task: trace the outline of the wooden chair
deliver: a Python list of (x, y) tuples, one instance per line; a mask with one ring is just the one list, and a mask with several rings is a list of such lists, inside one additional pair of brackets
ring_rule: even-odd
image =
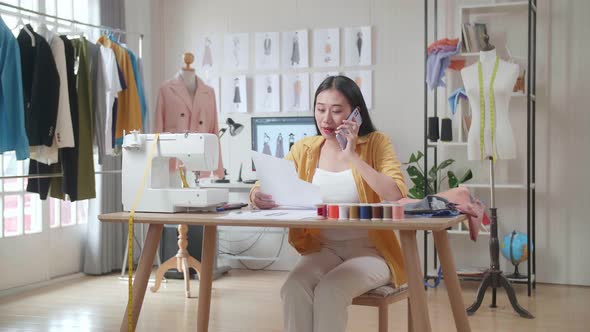
[(352, 305), (357, 305), (377, 307), (379, 311), (379, 332), (388, 332), (388, 308), (390, 304), (406, 299), (408, 300), (408, 331), (412, 332), (413, 330), (411, 322), (411, 315), (408, 288), (406, 284), (400, 288), (396, 288), (391, 284), (383, 286), (379, 287), (368, 292), (353, 299)]

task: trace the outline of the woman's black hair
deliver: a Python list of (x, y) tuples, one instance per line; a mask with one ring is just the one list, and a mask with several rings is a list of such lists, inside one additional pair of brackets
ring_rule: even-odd
[[(314, 97), (313, 109), (315, 114), (315, 112), (317, 97), (323, 91), (331, 89), (335, 89), (344, 95), (351, 106), (353, 111), (358, 106), (362, 120), (362, 123), (359, 129), (358, 136), (364, 136), (376, 130), (369, 115), (367, 107), (359, 87), (353, 80), (345, 76), (328, 76), (319, 86)], [(321, 135), (316, 121), (316, 127), (317, 135)]]

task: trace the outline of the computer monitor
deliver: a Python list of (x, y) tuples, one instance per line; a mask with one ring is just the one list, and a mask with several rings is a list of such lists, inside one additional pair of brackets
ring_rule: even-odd
[[(315, 119), (311, 116), (305, 116), (301, 117), (251, 117), (251, 134), (252, 150), (253, 150), (277, 157), (282, 158), (287, 155), (292, 145), (297, 141), (307, 136), (314, 136), (318, 134), (315, 125)], [(255, 171), (254, 163), (251, 168)]]

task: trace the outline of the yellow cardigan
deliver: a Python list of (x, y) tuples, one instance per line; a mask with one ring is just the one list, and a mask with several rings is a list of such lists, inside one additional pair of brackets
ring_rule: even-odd
[[(393, 178), (403, 196), (407, 196), (407, 189), (400, 165), (389, 139), (384, 133), (374, 132), (358, 138), (356, 150), (361, 158), (377, 171)], [(369, 237), (379, 252), (386, 261), (392, 273), (392, 282), (397, 286), (404, 284), (407, 280), (400, 246), (396, 235), (393, 231), (385, 230), (369, 230)], [(308, 182), (312, 181), (319, 159), (321, 147), (325, 139), (321, 136), (314, 136), (302, 139), (295, 143), (285, 158), (294, 162), (299, 177)], [(320, 251), (319, 229), (302, 228), (294, 228), (289, 230), (289, 243), (302, 255)], [(361, 203), (377, 203), (381, 201), (380, 197), (363, 179), (357, 170), (353, 168), (353, 175)], [(256, 184), (252, 190), (260, 185)]]

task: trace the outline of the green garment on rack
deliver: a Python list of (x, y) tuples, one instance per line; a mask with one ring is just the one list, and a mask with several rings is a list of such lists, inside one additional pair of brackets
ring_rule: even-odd
[(78, 61), (77, 75), (77, 88), (79, 112), (79, 134), (78, 177), (77, 189), (78, 191), (78, 200), (90, 199), (96, 197), (93, 153), (92, 137), (93, 133), (92, 84), (90, 77), (90, 62), (88, 54), (86, 39), (83, 37), (72, 40)]

